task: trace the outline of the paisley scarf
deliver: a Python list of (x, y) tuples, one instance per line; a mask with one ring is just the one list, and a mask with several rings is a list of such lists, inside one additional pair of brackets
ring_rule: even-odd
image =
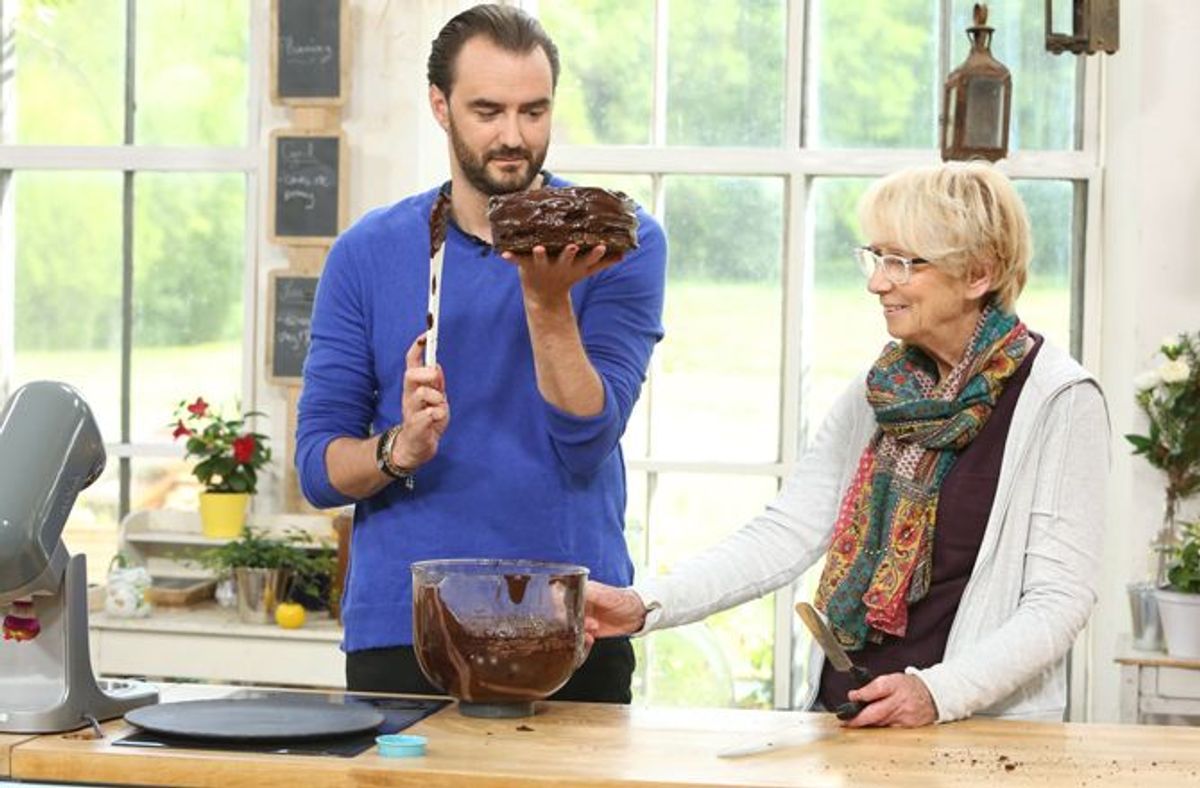
[(861, 649), (866, 641), (881, 642), (884, 635), (904, 636), (907, 627), (908, 605), (925, 597), (930, 585), (933, 540), (940, 487), (959, 453), (973, 440), (991, 413), (1007, 379), (1017, 370), (1028, 351), (1028, 330), (1017, 318), (989, 304), (980, 316), (963, 359), (940, 381), (934, 361), (918, 347), (890, 342), (867, 375), (867, 396), (879, 427), (859, 460), (856, 473), (841, 503), (815, 602), (825, 612), (838, 639), (849, 650)]

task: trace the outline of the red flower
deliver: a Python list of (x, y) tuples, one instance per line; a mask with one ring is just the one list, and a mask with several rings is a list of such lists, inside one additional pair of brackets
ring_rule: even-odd
[(182, 420), (177, 420), (177, 426), (172, 434), (174, 440), (182, 436), (190, 436), (193, 434), (191, 430), (183, 424)]
[(232, 446), (234, 458), (238, 463), (249, 463), (256, 449), (256, 440), (254, 436), (250, 434), (246, 434), (234, 440)]
[(209, 405), (204, 401), (202, 397), (198, 397), (195, 402), (187, 406), (187, 410), (191, 413), (197, 416), (202, 416), (206, 415)]

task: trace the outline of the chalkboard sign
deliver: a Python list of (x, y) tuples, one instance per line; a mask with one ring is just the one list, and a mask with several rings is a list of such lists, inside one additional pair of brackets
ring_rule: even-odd
[(295, 384), (300, 381), (310, 342), (311, 318), (318, 280), (318, 276), (301, 274), (285, 270), (269, 272), (268, 308), (267, 377), (272, 383)]
[(346, 65), (348, 35), (347, 4), (342, 0), (272, 0), (272, 64), (271, 96), (274, 103), (289, 105), (341, 105), (345, 99)]
[(325, 244), (337, 236), (344, 222), (345, 210), (345, 153), (341, 132), (314, 132), (279, 130), (271, 134), (271, 205), (270, 238), (275, 243), (304, 245)]

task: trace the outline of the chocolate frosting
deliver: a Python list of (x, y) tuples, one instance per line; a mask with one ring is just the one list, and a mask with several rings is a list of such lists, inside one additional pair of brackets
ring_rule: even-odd
[(576, 244), (584, 250), (604, 243), (609, 253), (622, 253), (637, 247), (637, 221), (634, 202), (623, 193), (594, 187), (550, 187), (490, 197), (488, 214), (491, 224), (494, 246), (501, 251), (529, 254), (535, 246), (542, 245), (549, 254), (556, 254), (569, 244)]

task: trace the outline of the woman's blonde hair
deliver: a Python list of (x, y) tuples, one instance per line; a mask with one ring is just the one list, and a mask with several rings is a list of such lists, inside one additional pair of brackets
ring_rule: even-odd
[(867, 238), (894, 244), (906, 253), (922, 257), (962, 277), (988, 266), (992, 279), (991, 287), (999, 307), (1010, 313), (1025, 284), (1032, 255), (1031, 237), (1026, 207), (1008, 177), (984, 162), (953, 163), (906, 169), (877, 180), (860, 199), (858, 210), (861, 228)]

